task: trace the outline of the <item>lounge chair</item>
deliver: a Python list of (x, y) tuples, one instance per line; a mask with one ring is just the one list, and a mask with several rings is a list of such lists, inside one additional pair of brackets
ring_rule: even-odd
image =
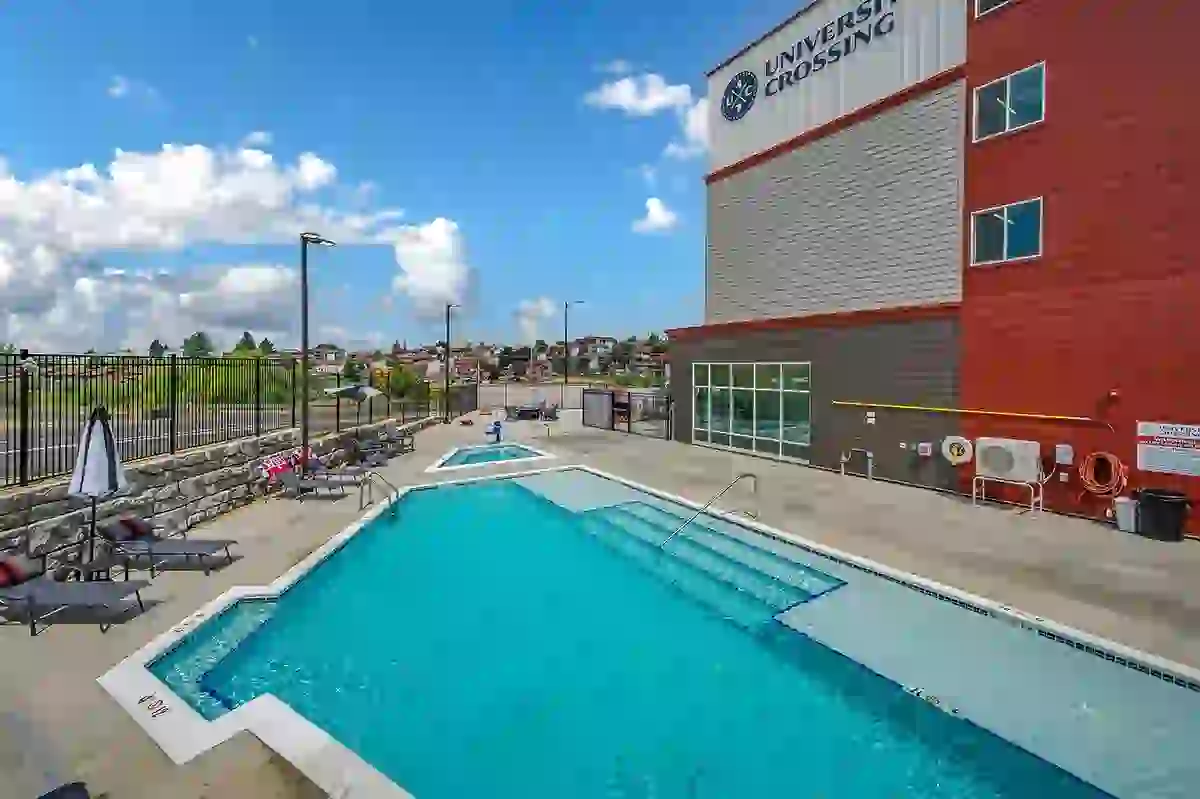
[[(72, 575), (77, 577), (82, 573), (75, 566), (57, 570), (52, 576), (44, 573), (14, 585), (0, 586), (0, 607), (21, 613), (27, 617), (31, 636), (39, 635), (38, 623), (63, 610), (79, 608), (90, 609), (114, 609), (131, 596), (135, 598), (142, 612), (146, 608), (139, 592), (150, 583), (140, 580), (127, 580), (119, 582), (108, 580), (69, 580)], [(110, 625), (101, 620), (98, 624), (102, 632), (106, 632)]]
[(182, 558), (186, 563), (195, 558), (207, 576), (211, 573), (212, 559), (223, 554), (227, 563), (233, 563), (230, 547), (238, 541), (231, 539), (165, 539), (155, 537), (149, 524), (139, 519), (125, 519), (97, 527), (97, 532), (104, 540), (109, 550), (108, 554), (100, 559), (86, 563), (84, 567), (90, 574), (111, 573), (112, 566), (123, 566), (127, 581), (131, 570), (141, 560), (146, 559), (151, 578), (155, 577), (157, 567), (171, 558)]
[(415, 445), (414, 434), (410, 431), (402, 430), (392, 422), (383, 426), (380, 439), (386, 446), (393, 448), (393, 451), (399, 454), (415, 451)]
[(325, 470), (311, 471), (303, 477), (295, 470), (285, 470), (277, 475), (286, 493), (291, 493), (293, 497), (302, 501), (304, 494), (308, 492), (317, 493), (323, 489), (331, 493), (337, 491), (344, 496), (347, 485), (360, 485), (363, 479), (362, 475), (344, 474), (339, 477), (331, 470)]
[[(388, 458), (387, 448), (381, 443), (376, 445), (366, 444), (355, 438), (349, 438), (345, 445), (348, 465), (342, 469), (351, 472), (363, 472), (370, 468), (386, 465)], [(327, 467), (317, 471), (326, 471)], [(327, 470), (334, 473), (333, 470)]]

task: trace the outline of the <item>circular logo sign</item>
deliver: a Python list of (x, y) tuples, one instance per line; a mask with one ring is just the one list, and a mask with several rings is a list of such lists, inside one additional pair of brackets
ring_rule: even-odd
[(961, 458), (966, 455), (966, 446), (961, 442), (955, 441), (950, 443), (949, 447), (949, 451), (952, 456), (956, 458)]
[(757, 76), (752, 71), (741, 71), (732, 78), (726, 88), (722, 97), (721, 108), (722, 115), (728, 120), (732, 122), (742, 119), (752, 107), (756, 98), (759, 84)]

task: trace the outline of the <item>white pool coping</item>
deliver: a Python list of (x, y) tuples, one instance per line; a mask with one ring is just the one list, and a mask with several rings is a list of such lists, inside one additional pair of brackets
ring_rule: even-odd
[[(173, 761), (180, 766), (244, 731), (254, 735), (330, 795), (350, 799), (412, 799), (412, 795), (275, 696), (265, 694), (216, 719), (208, 721), (149, 671), (149, 665), (195, 628), (245, 598), (275, 599), (334, 553), (392, 504), (380, 503), (267, 586), (235, 586), (120, 662), (96, 680)], [(1041, 630), (1143, 665), (1149, 671), (1200, 684), (1200, 671), (1005, 605), (771, 527), (749, 518), (709, 507), (705, 514), (841, 562), (890, 578), (920, 591), (929, 591), (974, 606), (992, 616), (1034, 630)], [(697, 511), (703, 509), (699, 503), (579, 463), (481, 476), (404, 487), (392, 498), (395, 503), (412, 491), (441, 486), (529, 476), (549, 472), (580, 470)]]
[[(447, 452), (439, 458), (429, 467), (423, 471), (427, 473), (441, 473), (483, 468), (493, 466), (543, 462), (558, 457), (553, 454), (536, 447), (523, 441), (501, 440), (502, 441), (473, 445), (459, 446)], [(492, 448), (503, 446), (513, 446), (532, 452), (533, 456), (470, 464), (448, 466), (442, 465), (460, 452)]]

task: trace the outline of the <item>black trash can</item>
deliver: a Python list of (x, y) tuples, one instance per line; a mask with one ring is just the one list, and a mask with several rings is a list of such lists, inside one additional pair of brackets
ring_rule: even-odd
[(1191, 503), (1184, 493), (1172, 490), (1151, 488), (1140, 491), (1138, 495), (1138, 532), (1147, 537), (1163, 541), (1183, 541), (1186, 521)]

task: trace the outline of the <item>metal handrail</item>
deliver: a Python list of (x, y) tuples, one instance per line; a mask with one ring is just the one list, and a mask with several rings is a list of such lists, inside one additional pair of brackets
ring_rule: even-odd
[[(722, 496), (741, 480), (745, 478), (754, 478), (753, 489), (756, 507), (758, 503), (759, 492), (758, 488), (759, 478), (755, 473), (740, 473), (730, 483), (712, 497), (698, 510), (694, 514), (681, 524), (659, 545), (659, 550), (663, 548), (686, 527), (694, 521)], [(756, 512), (754, 518), (758, 517)]]
[[(393, 495), (399, 496), (400, 492), (399, 488), (397, 487), (377, 472), (373, 470), (365, 471), (368, 495), (370, 498), (370, 482), (377, 481), (383, 484), (386, 488), (390, 490), (389, 497)], [(396, 503), (392, 502), (389, 506), (389, 513), (394, 516), (396, 511)], [(360, 507), (363, 504), (360, 498)]]

